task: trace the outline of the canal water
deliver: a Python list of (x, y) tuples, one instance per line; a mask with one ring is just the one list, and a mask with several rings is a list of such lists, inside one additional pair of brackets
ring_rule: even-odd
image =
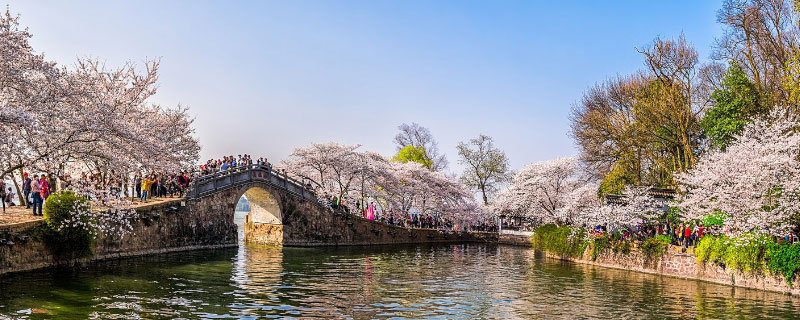
[(752, 319), (777, 319), (800, 318), (800, 299), (780, 294), (551, 260), (519, 247), (472, 244), (326, 248), (275, 248), (242, 246), (230, 249), (176, 253), (103, 262), (79, 270), (50, 270), (0, 277), (0, 319), (199, 319), (315, 318), (370, 319), (543, 319), (661, 319), (665, 318)]

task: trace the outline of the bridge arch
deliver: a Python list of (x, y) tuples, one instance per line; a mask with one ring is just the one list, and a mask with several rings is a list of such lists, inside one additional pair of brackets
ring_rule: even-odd
[(242, 196), (246, 198), (250, 207), (250, 211), (244, 221), (244, 242), (271, 245), (283, 245), (283, 216), (279, 199), (269, 188), (258, 183), (243, 186), (232, 200), (234, 208)]
[(238, 197), (232, 200), (238, 202), (243, 195), (247, 199), (250, 206), (250, 212), (248, 215), (248, 220), (257, 223), (282, 225), (282, 215), (280, 205), (278, 198), (265, 188), (257, 185), (253, 185), (242, 188)]

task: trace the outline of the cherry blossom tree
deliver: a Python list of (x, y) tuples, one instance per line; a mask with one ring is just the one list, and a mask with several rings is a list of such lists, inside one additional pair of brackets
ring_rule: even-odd
[(404, 163), (392, 162), (386, 162), (389, 166), (388, 174), (382, 177), (377, 184), (380, 188), (381, 193), (387, 195), (386, 200), (401, 214), (408, 213), (412, 207), (425, 214), (436, 215), (463, 222), (476, 220), (479, 215), (475, 215), (477, 206), (472, 195), (453, 177), (429, 170), (421, 164), (413, 162)]
[(701, 219), (716, 212), (721, 212), (725, 214), (723, 229), (735, 236), (750, 232), (780, 232), (789, 226), (789, 219), (800, 207), (800, 163), (797, 158), (800, 153), (800, 135), (797, 130), (800, 126), (794, 114), (787, 115), (776, 108), (766, 118), (758, 119), (746, 126), (741, 134), (734, 136), (734, 141), (724, 150), (712, 150), (703, 155), (695, 168), (678, 177), (683, 195), (679, 205), (687, 219)]
[(665, 204), (664, 200), (655, 198), (648, 194), (649, 187), (628, 187), (623, 191), (623, 195), (617, 202), (603, 203), (597, 195), (599, 183), (586, 175), (581, 168), (578, 159), (567, 157), (531, 164), (519, 171), (513, 178), (509, 186), (500, 192), (490, 208), (495, 216), (506, 215), (526, 217), (540, 224), (552, 224), (591, 228), (602, 224), (611, 230), (637, 224), (644, 219), (649, 220), (659, 218), (663, 211)]
[(304, 179), (312, 184), (318, 195), (325, 196), (321, 200), (326, 201), (335, 196), (340, 199), (349, 193), (355, 191), (357, 180), (361, 175), (361, 171), (368, 166), (367, 159), (361, 158), (355, 150), (361, 145), (343, 145), (333, 142), (326, 143), (314, 143), (309, 146), (296, 148), (283, 163), (289, 172)]
[(18, 152), (17, 148), (23, 141), (23, 134), (35, 129), (35, 121), (39, 116), (39, 111), (50, 107), (57, 102), (54, 98), (60, 91), (59, 81), (62, 77), (62, 72), (52, 62), (46, 61), (43, 54), (36, 54), (30, 45), (29, 40), (32, 35), (25, 29), (19, 27), (19, 17), (13, 15), (7, 10), (0, 18), (0, 162), (4, 166), (0, 172), (0, 178), (21, 167), (30, 160), (25, 153)]
[(604, 225), (610, 230), (617, 230), (623, 227), (636, 225), (643, 220), (652, 220), (660, 218), (663, 215), (666, 204), (664, 199), (651, 196), (648, 191), (652, 188), (647, 186), (628, 186), (623, 191), (623, 196), (617, 201), (591, 207), (586, 209), (581, 217), (584, 226), (591, 227), (599, 225)]
[(430, 169), (436, 171), (444, 171), (448, 165), (448, 161), (445, 154), (441, 154), (438, 148), (438, 144), (429, 129), (413, 122), (410, 125), (405, 123), (401, 124), (398, 128), (400, 132), (395, 136), (394, 141), (397, 147), (398, 152), (409, 146), (424, 150), (424, 160), (430, 163)]
[(290, 174), (303, 178), (311, 184), (321, 201), (326, 202), (333, 197), (344, 199), (346, 204), (352, 204), (356, 199), (363, 202), (374, 201), (385, 215), (394, 215), (398, 218), (404, 217), (415, 209), (421, 213), (438, 216), (465, 225), (480, 221), (482, 216), (478, 213), (473, 197), (454, 177), (433, 171), (416, 162), (395, 162), (374, 152), (360, 152), (357, 145), (343, 145), (334, 142), (316, 143), (309, 146), (296, 148), (283, 163)]
[(586, 219), (581, 216), (599, 206), (600, 202), (596, 194), (598, 184), (592, 181), (580, 170), (578, 161), (572, 157), (564, 157), (551, 160), (534, 163), (525, 167), (516, 174), (507, 188), (501, 191), (492, 207), (493, 212), (498, 215), (506, 213), (527, 217), (544, 224), (551, 223), (562, 225), (583, 223)]
[(2, 46), (0, 66), (0, 124), (0, 135), (6, 152), (0, 152), (0, 177), (20, 168), (26, 168), (54, 173), (63, 179), (79, 170), (103, 173), (112, 170), (125, 173), (143, 170), (164, 170), (190, 166), (198, 158), (199, 144), (193, 136), (192, 121), (185, 107), (166, 108), (148, 103), (149, 99), (156, 93), (159, 61), (145, 62), (143, 73), (134, 65), (129, 63), (120, 68), (106, 68), (102, 62), (90, 59), (78, 59), (74, 68), (59, 67), (53, 62), (46, 61), (43, 55), (35, 53), (28, 42), (32, 34), (19, 26), (19, 18), (7, 11), (0, 19), (0, 42)]
[[(124, 215), (131, 212), (130, 204), (112, 199), (119, 196), (107, 192), (108, 175), (126, 178), (143, 171), (173, 171), (189, 168), (199, 157), (199, 144), (194, 135), (192, 120), (186, 107), (168, 108), (152, 104), (149, 99), (156, 93), (159, 61), (144, 62), (144, 71), (130, 62), (119, 68), (107, 68), (102, 62), (92, 59), (78, 59), (74, 66), (67, 68), (46, 60), (43, 54), (36, 53), (29, 43), (31, 33), (19, 25), (19, 18), (7, 10), (0, 18), (0, 128), (0, 179), (17, 170), (25, 169), (55, 174), (78, 193), (94, 201), (90, 206), (76, 206), (76, 214), (92, 214), (96, 217), (106, 216), (110, 219), (94, 219), (105, 226), (101, 231), (111, 232), (110, 220), (116, 221), (124, 227)], [(98, 174), (103, 178), (99, 183), (79, 188), (76, 178), (83, 172)], [(90, 212), (98, 206), (107, 210), (100, 214)], [(88, 213), (82, 208), (91, 208)]]

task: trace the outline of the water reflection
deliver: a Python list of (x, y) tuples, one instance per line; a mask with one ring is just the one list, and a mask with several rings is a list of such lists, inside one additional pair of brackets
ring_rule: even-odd
[(251, 319), (262, 317), (309, 318), (427, 318), (450, 319), (628, 318), (645, 319), (681, 318), (766, 318), (781, 319), (797, 317), (793, 312), (800, 309), (797, 298), (766, 292), (550, 260), (523, 248), (469, 244), (456, 245), (385, 247), (313, 248), (278, 248), (241, 246), (237, 249), (187, 252), (104, 262), (82, 270), (50, 270), (0, 278), (0, 317), (31, 319), (139, 318), (158, 319), (232, 318)]

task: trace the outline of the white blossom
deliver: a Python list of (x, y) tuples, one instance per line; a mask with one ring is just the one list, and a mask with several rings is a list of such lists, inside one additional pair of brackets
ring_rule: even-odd
[(799, 127), (796, 117), (787, 115), (776, 108), (768, 117), (755, 120), (745, 128), (725, 150), (712, 150), (701, 157), (696, 167), (685, 174), (679, 175), (678, 180), (682, 185), (683, 198), (680, 204), (686, 219), (701, 219), (718, 211), (725, 214), (723, 230), (735, 236), (750, 232), (763, 232), (778, 233), (788, 227), (788, 220), (800, 207), (800, 163), (797, 158), (800, 153), (800, 134), (796, 131)]
[(499, 193), (492, 205), (493, 211), (497, 216), (503, 214), (526, 217), (542, 224), (552, 223), (561, 225), (566, 224), (582, 224), (589, 220), (585, 217), (588, 212), (598, 207), (600, 203), (597, 194), (597, 182), (592, 181), (580, 170), (578, 161), (572, 157), (565, 157), (552, 160), (534, 163), (527, 166), (521, 170), (514, 176), (510, 185)]
[(485, 222), (486, 216), (478, 209), (473, 197), (454, 177), (430, 170), (418, 163), (411, 162), (405, 163), (394, 162), (374, 152), (358, 152), (359, 145), (343, 145), (333, 142), (315, 143), (309, 146), (296, 148), (283, 164), (292, 175), (299, 177), (311, 185), (321, 201), (326, 202), (335, 196), (353, 209), (358, 201), (365, 203), (375, 203), (386, 217), (392, 215), (396, 218), (404, 217), (414, 209), (422, 213), (444, 218), (464, 226)]

